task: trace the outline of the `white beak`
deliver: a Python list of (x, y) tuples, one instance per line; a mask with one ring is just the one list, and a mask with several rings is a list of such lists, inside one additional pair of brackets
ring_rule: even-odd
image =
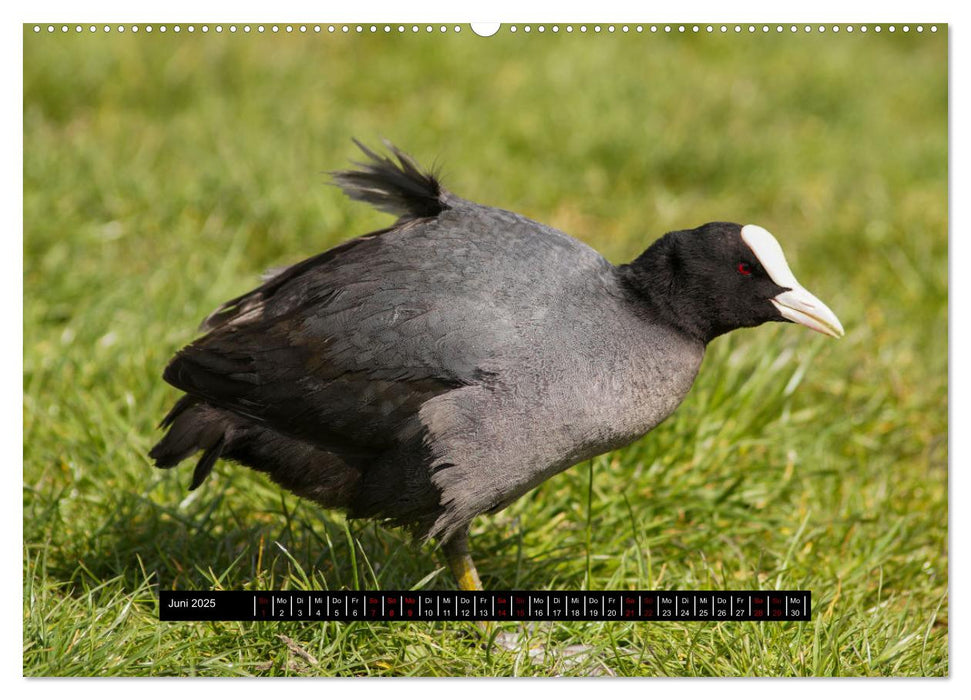
[(759, 226), (750, 224), (741, 228), (741, 237), (757, 257), (769, 276), (777, 285), (789, 289), (770, 300), (784, 318), (806, 326), (815, 331), (837, 338), (844, 336), (844, 330), (835, 314), (823, 303), (799, 284), (789, 268), (780, 245), (771, 233)]
[(821, 301), (805, 289), (797, 285), (791, 289), (778, 295), (770, 300), (784, 318), (834, 338), (838, 338), (844, 336), (844, 329), (835, 314)]

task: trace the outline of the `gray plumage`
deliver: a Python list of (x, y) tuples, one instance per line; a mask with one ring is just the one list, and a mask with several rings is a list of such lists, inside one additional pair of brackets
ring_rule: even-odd
[[(578, 462), (630, 443), (663, 421), (686, 396), (700, 365), (707, 341), (725, 329), (777, 319), (759, 305), (756, 319), (680, 319), (680, 315), (705, 304), (665, 300), (664, 295), (711, 296), (711, 285), (699, 292), (685, 269), (680, 242), (701, 239), (687, 231), (669, 234), (631, 265), (616, 267), (581, 241), (511, 212), (476, 204), (453, 195), (392, 146), (397, 162), (364, 149), (369, 161), (356, 170), (335, 173), (335, 180), (349, 196), (400, 216), (395, 226), (348, 242), (275, 274), (257, 289), (223, 305), (203, 324), (207, 334), (178, 353), (166, 370), (165, 379), (186, 393), (162, 423), (170, 431), (151, 453), (159, 467), (171, 467), (197, 451), (203, 451), (191, 486), (199, 486), (219, 458), (234, 460), (268, 473), (278, 483), (325, 506), (411, 528), (418, 536), (445, 541), (463, 535), (474, 516), (505, 507), (544, 480)], [(718, 245), (739, 234), (736, 224), (713, 224), (703, 234)]]

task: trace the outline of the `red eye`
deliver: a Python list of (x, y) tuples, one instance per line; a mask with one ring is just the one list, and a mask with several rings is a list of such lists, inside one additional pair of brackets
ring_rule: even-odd
[(744, 262), (739, 262), (737, 268), (738, 272), (743, 275), (748, 276), (752, 273), (751, 267), (748, 263)]

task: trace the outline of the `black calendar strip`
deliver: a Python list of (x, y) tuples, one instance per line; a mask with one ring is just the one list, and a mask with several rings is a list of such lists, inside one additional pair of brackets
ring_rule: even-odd
[(494, 591), (480, 592), (432, 591), (159, 591), (159, 619), (163, 621), (467, 621), (716, 621), (811, 621), (811, 591)]

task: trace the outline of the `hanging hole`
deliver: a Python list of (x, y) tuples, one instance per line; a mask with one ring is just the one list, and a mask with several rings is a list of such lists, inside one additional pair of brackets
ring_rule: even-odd
[(487, 37), (492, 36), (498, 32), (501, 26), (501, 23), (472, 23), (471, 26), (472, 32), (481, 37)]

